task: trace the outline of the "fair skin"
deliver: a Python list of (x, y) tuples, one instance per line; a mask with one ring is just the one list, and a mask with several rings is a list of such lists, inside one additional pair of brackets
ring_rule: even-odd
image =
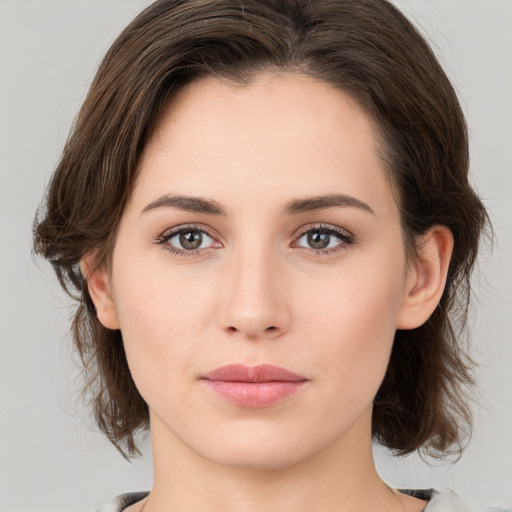
[[(421, 258), (407, 263), (398, 210), (381, 158), (374, 124), (350, 97), (326, 83), (294, 73), (263, 74), (244, 87), (211, 78), (188, 85), (166, 108), (145, 153), (133, 194), (121, 220), (110, 266), (94, 269), (94, 253), (81, 262), (102, 324), (111, 329), (121, 329), (129, 366), (139, 391), (149, 406), (154, 458), (154, 486), (148, 500), (131, 506), (129, 512), (188, 511), (340, 512), (422, 510), (426, 503), (392, 490), (377, 476), (371, 446), (372, 402), (385, 373), (396, 328), (411, 329), (425, 322), (441, 298), (453, 242), (449, 230), (438, 225), (425, 235)], [(279, 365), (306, 378), (298, 391), (274, 404), (256, 409), (231, 403), (204, 385), (204, 374), (229, 363)], [(322, 201), (303, 201), (322, 196)]]

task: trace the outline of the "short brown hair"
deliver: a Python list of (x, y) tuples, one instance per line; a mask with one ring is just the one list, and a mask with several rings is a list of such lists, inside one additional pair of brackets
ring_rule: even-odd
[(483, 228), (489, 225), (485, 209), (468, 182), (468, 148), (466, 122), (452, 86), (425, 40), (405, 17), (387, 0), (159, 0), (147, 8), (121, 33), (104, 58), (81, 109), (34, 224), (34, 250), (50, 260), (63, 287), (79, 301), (73, 324), (74, 340), (88, 376), (88, 387), (98, 425), (120, 451), (134, 455), (137, 451), (134, 433), (148, 425), (148, 408), (136, 388), (129, 372), (120, 331), (105, 329), (99, 321), (78, 262), (92, 250), (98, 251), (97, 265), (107, 262), (115, 241), (117, 227), (134, 184), (141, 155), (157, 123), (162, 107), (184, 86), (204, 76), (221, 77), (248, 84), (259, 71), (284, 70), (304, 73), (333, 84), (354, 97), (373, 118), (382, 138), (384, 160), (400, 207), (406, 248), (413, 258), (416, 254), (415, 240), (433, 225), (445, 225), (452, 231), (455, 243), (446, 286), (438, 308), (423, 326), (409, 331), (397, 331), (388, 370), (374, 402), (373, 435), (379, 442), (403, 455), (419, 448), (430, 454), (459, 450), (472, 421), (464, 390), (472, 381), (471, 362), (460, 341), (469, 302), (469, 281)]

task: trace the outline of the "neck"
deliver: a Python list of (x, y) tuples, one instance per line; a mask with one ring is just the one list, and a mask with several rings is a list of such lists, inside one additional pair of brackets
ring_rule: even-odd
[(367, 416), (364, 432), (359, 424), (350, 429), (344, 436), (296, 462), (272, 468), (230, 466), (208, 459), (197, 453), (177, 438), (156, 418), (152, 418), (152, 437), (154, 456), (154, 486), (143, 512), (155, 512), (163, 510), (178, 512), (197, 510), (204, 512), (292, 512), (304, 512), (314, 510), (326, 512), (351, 512), (375, 510), (376, 503), (380, 511), (419, 510), (423, 507), (411, 507), (411, 501), (392, 490), (379, 478), (374, 465), (371, 443), (371, 410)]

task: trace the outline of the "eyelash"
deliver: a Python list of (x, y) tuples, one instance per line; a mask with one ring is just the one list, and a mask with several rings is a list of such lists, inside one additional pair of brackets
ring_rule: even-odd
[[(192, 232), (198, 232), (206, 235), (213, 239), (215, 239), (214, 235), (204, 227), (200, 227), (193, 225), (184, 225), (169, 230), (158, 236), (155, 242), (160, 245), (165, 245), (165, 249), (172, 254), (182, 257), (196, 256), (199, 251), (203, 251), (206, 249), (181, 250), (173, 246), (168, 243), (172, 238), (183, 233)], [(211, 247), (207, 249), (213, 248)]]
[[(337, 227), (320, 224), (303, 230), (294, 238), (293, 244), (295, 244), (303, 237), (311, 232), (320, 232), (329, 236), (334, 236), (340, 240), (339, 244), (329, 249), (316, 249), (309, 247), (299, 246), (320, 256), (329, 255), (345, 249), (346, 247), (355, 243), (354, 236), (347, 231)], [(170, 229), (157, 237), (155, 241), (160, 245), (165, 245), (165, 249), (172, 254), (182, 257), (189, 257), (197, 255), (197, 253), (206, 250), (204, 249), (181, 250), (173, 246), (168, 243), (172, 238), (183, 233), (192, 232), (198, 232), (206, 235), (214, 240), (214, 235), (206, 228), (193, 225), (186, 225)], [(212, 249), (212, 246), (206, 249)], [(295, 247), (295, 245), (290, 246)]]
[(304, 236), (311, 232), (320, 232), (329, 236), (334, 236), (340, 240), (339, 244), (329, 249), (318, 249), (303, 247), (303, 248), (313, 252), (317, 255), (322, 256), (333, 254), (345, 249), (350, 245), (355, 244), (355, 239), (352, 234), (345, 230), (334, 226), (320, 224), (312, 227), (311, 226), (301, 232), (295, 239), (293, 243), (294, 244)]

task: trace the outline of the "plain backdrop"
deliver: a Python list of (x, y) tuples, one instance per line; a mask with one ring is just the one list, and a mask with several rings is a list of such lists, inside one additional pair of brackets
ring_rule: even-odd
[[(90, 511), (120, 493), (151, 488), (151, 452), (146, 441), (145, 457), (128, 464), (93, 428), (92, 422), (77, 397), (80, 381), (72, 355), (69, 332), (70, 303), (58, 287), (49, 265), (31, 257), (31, 225), (33, 216), (59, 155), (74, 117), (101, 58), (118, 33), (150, 1), (141, 0), (0, 0), (0, 162), (1, 166), (0, 189), (1, 230), (0, 237), (0, 334), (1, 338), (0, 367), (1, 418), (0, 429), (0, 512), (59, 512)], [(481, 364), (478, 376), (480, 390), (473, 439), (462, 459), (455, 465), (426, 466), (417, 456), (393, 460), (382, 449), (376, 448), (377, 463), (384, 478), (395, 487), (452, 487), (476, 504), (512, 506), (512, 182), (512, 0), (403, 0), (395, 2), (427, 35), (459, 93), (470, 127), (473, 182), (482, 195), (494, 222), (496, 241), (492, 255), (485, 248), (474, 284), (478, 300), (471, 317), (475, 357)]]

